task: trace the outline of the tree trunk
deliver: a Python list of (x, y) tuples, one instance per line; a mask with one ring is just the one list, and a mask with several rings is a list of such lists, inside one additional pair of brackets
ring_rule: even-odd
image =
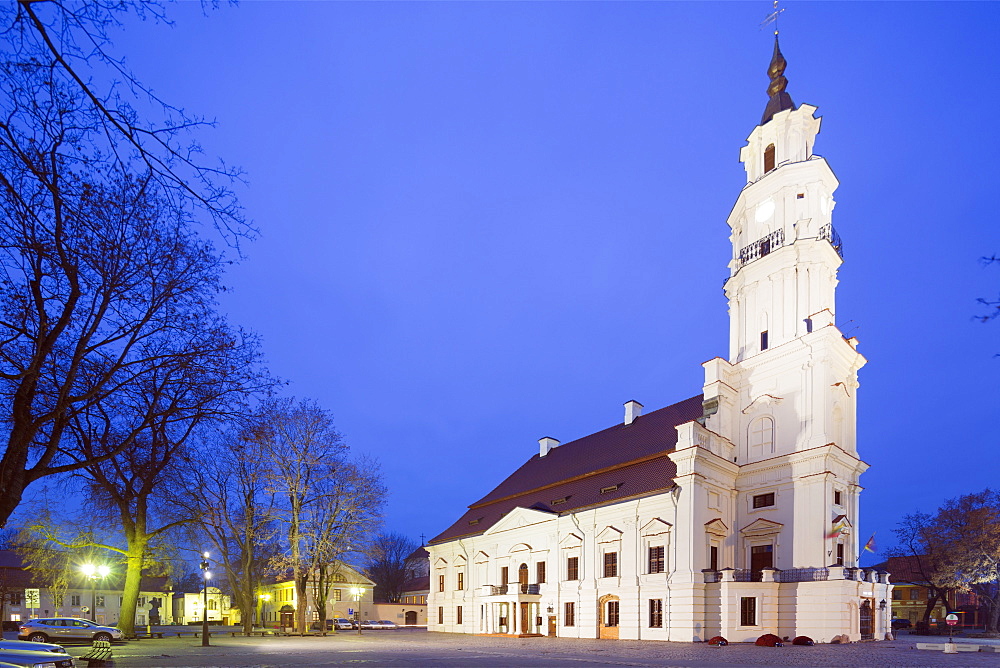
[(993, 597), (987, 624), (986, 632), (992, 634), (996, 634), (1000, 633), (1000, 588)]
[(137, 529), (128, 539), (126, 558), (127, 567), (118, 626), (127, 637), (135, 634), (135, 622), (138, 596), (140, 592), (142, 571), (149, 536)]

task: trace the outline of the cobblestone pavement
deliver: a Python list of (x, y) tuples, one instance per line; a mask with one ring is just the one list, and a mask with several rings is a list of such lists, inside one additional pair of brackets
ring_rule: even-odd
[[(250, 638), (212, 637), (212, 647), (201, 647), (199, 639), (170, 637), (163, 639), (135, 641), (114, 645), (115, 668), (150, 667), (232, 667), (335, 666), (346, 665), (400, 667), (431, 666), (519, 667), (548, 666), (708, 666), (722, 668), (741, 666), (848, 666), (888, 668), (898, 666), (1000, 666), (1000, 654), (964, 652), (947, 656), (939, 651), (915, 650), (915, 642), (933, 642), (938, 639), (905, 636), (893, 641), (807, 647), (791, 646), (772, 648), (738, 644), (715, 648), (704, 644), (668, 643), (653, 641), (610, 641), (546, 638), (513, 638), (473, 636), (409, 630), (367, 632), (362, 636), (346, 632), (327, 637), (286, 637)], [(86, 651), (86, 646), (69, 646), (70, 653), (78, 657)]]

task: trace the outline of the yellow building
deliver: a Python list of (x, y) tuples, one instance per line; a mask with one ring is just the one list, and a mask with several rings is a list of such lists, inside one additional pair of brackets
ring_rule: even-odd
[[(338, 618), (350, 619), (355, 617), (361, 620), (373, 618), (376, 614), (373, 595), (374, 583), (356, 570), (345, 564), (339, 564), (324, 601), (320, 602), (315, 578), (310, 577), (306, 587), (306, 600), (300, 604), (305, 606), (306, 620), (311, 625), (320, 623), (320, 609), (325, 607), (327, 620)], [(263, 586), (259, 599), (259, 618), (264, 626), (273, 628), (294, 627), (294, 615), (300, 603), (290, 575)]]

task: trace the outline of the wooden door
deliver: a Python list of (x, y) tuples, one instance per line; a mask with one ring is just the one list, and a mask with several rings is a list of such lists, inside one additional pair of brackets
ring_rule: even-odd
[(554, 637), (557, 635), (556, 626), (556, 616), (551, 614), (548, 618), (548, 637)]
[(602, 599), (600, 604), (601, 612), (599, 635), (600, 639), (619, 639), (619, 599), (616, 597), (610, 597), (606, 599)]
[(870, 600), (866, 599), (860, 607), (859, 614), (861, 640), (872, 640), (874, 637), (874, 620), (873, 607)]
[(530, 633), (529, 627), (530, 615), (530, 604), (523, 602), (520, 604), (521, 608), (520, 622), (519, 629), (519, 633), (523, 635), (529, 633)]

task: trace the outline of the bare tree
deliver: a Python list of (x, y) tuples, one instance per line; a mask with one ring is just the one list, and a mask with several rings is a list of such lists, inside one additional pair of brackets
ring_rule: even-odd
[[(923, 624), (928, 624), (932, 613), (938, 602), (947, 607), (949, 594), (953, 588), (948, 584), (949, 579), (943, 570), (944, 546), (933, 538), (934, 517), (925, 513), (918, 512), (904, 516), (893, 531), (899, 544), (888, 551), (889, 556), (905, 559), (906, 567), (906, 575), (912, 579), (911, 584), (916, 584), (928, 588), (928, 595), (923, 615)], [(908, 581), (895, 576), (898, 581)]]
[[(296, 610), (296, 627), (301, 633), (306, 630), (305, 610), (309, 579), (318, 572), (320, 566), (333, 563), (356, 549), (379, 522), (385, 493), (377, 466), (371, 461), (350, 462), (348, 447), (334, 427), (331, 415), (313, 402), (287, 399), (270, 403), (255, 433), (267, 458), (275, 463), (269, 486), (280, 501), (278, 516), (284, 527), (286, 553), (273, 564), (278, 571), (291, 571), (299, 603)], [(315, 601), (325, 629), (326, 592), (320, 592), (323, 599)]]
[(274, 493), (268, 490), (272, 463), (265, 458), (260, 442), (251, 437), (252, 427), (231, 430), (200, 443), (197, 459), (189, 459), (185, 475), (187, 481), (186, 492), (177, 502), (185, 506), (189, 515), (197, 518), (202, 533), (207, 536), (213, 546), (213, 554), (222, 565), (241, 616), (244, 633), (251, 632), (257, 605), (257, 598), (269, 563), (277, 554), (276, 534), (278, 529), (276, 521)]
[[(108, 32), (129, 9), (161, 18), (156, 4), (100, 1), (81, 3), (20, 1), (0, 4), (0, 223), (0, 413), (6, 439), (0, 463), (0, 527), (8, 520), (29, 485), (43, 477), (77, 470), (113, 457), (132, 444), (127, 437), (92, 461), (66, 458), (63, 446), (70, 423), (116, 393), (138, 386), (184, 359), (186, 352), (176, 347), (150, 351), (149, 341), (175, 339), (201, 323), (194, 317), (217, 293), (223, 258), (193, 232), (194, 221), (206, 216), (230, 243), (252, 234), (227, 184), (237, 175), (228, 169), (202, 166), (197, 161), (197, 147), (180, 143), (186, 132), (200, 123), (150, 96), (109, 52)], [(95, 81), (109, 82), (101, 91)]]
[(367, 577), (375, 583), (378, 598), (389, 603), (398, 603), (401, 599), (405, 584), (412, 576), (412, 570), (407, 558), (420, 546), (406, 535), (392, 532), (381, 532), (374, 537), (367, 548), (364, 571)]
[(939, 546), (942, 554), (939, 571), (949, 585), (957, 589), (975, 593), (990, 611), (986, 626), (987, 632), (993, 634), (1000, 632), (1000, 492), (987, 489), (981, 492), (969, 494), (948, 501), (938, 510), (929, 534), (929, 542)]

